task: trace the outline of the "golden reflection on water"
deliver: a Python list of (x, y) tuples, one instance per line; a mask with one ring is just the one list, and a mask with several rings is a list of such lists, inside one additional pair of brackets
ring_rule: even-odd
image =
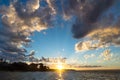
[(58, 70), (57, 75), (58, 73), (58, 77), (57, 80), (64, 80), (63, 77), (62, 73), (63, 75), (63, 71), (62, 70)]

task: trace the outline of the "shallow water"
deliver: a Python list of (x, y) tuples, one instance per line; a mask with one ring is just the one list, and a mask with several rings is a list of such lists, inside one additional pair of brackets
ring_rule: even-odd
[(82, 71), (84, 72), (78, 71), (66, 71), (62, 72), (61, 71), (57, 72), (0, 72), (0, 80), (120, 80), (120, 72), (103, 72), (105, 71), (101, 72), (90, 72)]

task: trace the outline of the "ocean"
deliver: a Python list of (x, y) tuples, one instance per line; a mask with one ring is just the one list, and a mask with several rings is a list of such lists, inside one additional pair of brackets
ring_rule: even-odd
[(49, 72), (8, 72), (2, 71), (4, 72), (0, 72), (0, 80), (120, 80), (120, 72), (118, 71), (58, 71), (54, 72), (56, 71), (52, 72), (53, 71)]

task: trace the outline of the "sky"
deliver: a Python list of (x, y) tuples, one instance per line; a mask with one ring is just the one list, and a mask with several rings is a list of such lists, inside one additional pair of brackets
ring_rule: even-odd
[(0, 57), (3, 58), (13, 61), (25, 60), (26, 58), (27, 57), (25, 56), (35, 58), (32, 60), (41, 58), (42, 56), (51, 58), (54, 57), (66, 57), (67, 59), (67, 63), (81, 65), (101, 66), (107, 68), (109, 68), (120, 69), (120, 1), (118, 0), (0, 0)]

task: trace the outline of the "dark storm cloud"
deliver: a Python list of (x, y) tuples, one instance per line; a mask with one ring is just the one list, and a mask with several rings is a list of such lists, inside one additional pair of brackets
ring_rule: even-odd
[(73, 12), (72, 12), (74, 16), (74, 13), (76, 17), (77, 16), (76, 22), (73, 24), (72, 31), (75, 38), (80, 38), (85, 36), (90, 32), (98, 27), (99, 26), (95, 26), (95, 25), (99, 20), (100, 16), (101, 18), (102, 13), (108, 9), (113, 5), (114, 1), (115, 0), (85, 0), (84, 2), (79, 0), (75, 0), (75, 2), (72, 0), (70, 0), (70, 6)]

